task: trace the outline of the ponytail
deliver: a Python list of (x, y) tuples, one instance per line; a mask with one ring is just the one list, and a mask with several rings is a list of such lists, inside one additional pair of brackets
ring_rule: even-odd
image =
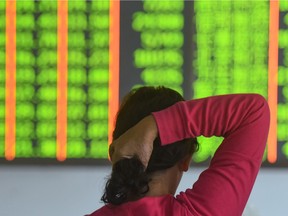
[(145, 167), (137, 157), (131, 158), (126, 158), (119, 161), (114, 164), (111, 176), (107, 182), (105, 187), (105, 191), (101, 199), (104, 203), (108, 203), (116, 205), (119, 205), (125, 202), (129, 201), (136, 200), (142, 197), (148, 192), (149, 188), (148, 184), (150, 180), (147, 173), (145, 171)]

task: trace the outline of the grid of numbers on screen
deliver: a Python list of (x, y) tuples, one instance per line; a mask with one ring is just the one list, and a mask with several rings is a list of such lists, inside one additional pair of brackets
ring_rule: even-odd
[(16, 157), (45, 157), (43, 158), (55, 157), (56, 117), (56, 111), (57, 91), (56, 87), (57, 77), (57, 2), (37, 1), (17, 1), (16, 6), (17, 17), (16, 22), (16, 32), (17, 36), (16, 43), (17, 50), (16, 55), (16, 81), (17, 85), (16, 92)]
[(107, 137), (108, 131), (108, 98), (109, 58), (109, 1), (86, 1), (69, 1), (68, 52), (68, 113), (67, 120), (68, 124), (67, 135), (67, 158), (103, 158), (107, 157), (108, 143)]
[(193, 64), (196, 76), (196, 80), (193, 84), (194, 96), (196, 98), (218, 94), (244, 92), (255, 92), (267, 97), (267, 75), (268, 71), (267, 67), (268, 53), (269, 14), (269, 2), (265, 1), (196, 1), (194, 5), (196, 25), (196, 40), (197, 54)]
[[(195, 32), (194, 36), (196, 45), (196, 51), (193, 60), (193, 73), (195, 73), (195, 79), (192, 84), (194, 94), (193, 98), (200, 98), (212, 95), (251, 92), (258, 93), (266, 97), (268, 92), (267, 85), (268, 69), (267, 65), (268, 59), (268, 44), (269, 22), (269, 2), (261, 1), (194, 1), (195, 25)], [(200, 149), (195, 155), (194, 159), (199, 162), (204, 161), (211, 157), (223, 139), (214, 137), (208, 139), (201, 137), (199, 141), (201, 145)]]
[(182, 48), (184, 41), (184, 36), (183, 32), (184, 26), (184, 17), (183, 13), (184, 7), (184, 0), (176, 1), (151, 1), (143, 0), (143, 11), (135, 11), (132, 17), (132, 26), (133, 30), (140, 33), (141, 47), (136, 48), (133, 54), (135, 67), (142, 69), (141, 75), (141, 79), (145, 85), (163, 85), (174, 89), (183, 94), (183, 90), (181, 86), (183, 82), (183, 73), (182, 69), (183, 65), (183, 57)]
[(288, 159), (288, 2), (284, 0), (280, 0), (280, 11), (279, 28), (280, 26), (279, 33), (279, 59), (278, 82), (278, 93), (279, 97), (278, 106), (278, 141), (280, 149), (278, 151), (282, 153), (279, 156), (280, 159)]

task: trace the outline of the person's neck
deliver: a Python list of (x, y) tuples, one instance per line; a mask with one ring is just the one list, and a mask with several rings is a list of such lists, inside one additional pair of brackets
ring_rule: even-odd
[(153, 173), (151, 181), (149, 183), (149, 190), (145, 196), (161, 196), (169, 194), (174, 195), (177, 189), (180, 180), (182, 175), (179, 171), (176, 165), (171, 168)]

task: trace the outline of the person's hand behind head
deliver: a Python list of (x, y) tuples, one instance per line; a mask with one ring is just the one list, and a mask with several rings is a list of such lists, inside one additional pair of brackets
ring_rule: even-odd
[(113, 141), (109, 148), (109, 155), (113, 164), (114, 164), (121, 159), (126, 158), (132, 158), (133, 156), (137, 156), (146, 168), (147, 168), (150, 157), (152, 153), (153, 147), (153, 142), (157, 136), (157, 129), (156, 122), (151, 114), (143, 119), (133, 127), (129, 129), (117, 139)]

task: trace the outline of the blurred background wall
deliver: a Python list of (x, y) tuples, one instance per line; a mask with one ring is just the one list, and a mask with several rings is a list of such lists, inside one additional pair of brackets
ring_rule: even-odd
[[(1, 216), (52, 216), (82, 216), (93, 211), (102, 206), (100, 200), (105, 182), (105, 178), (110, 174), (110, 167), (106, 166), (81, 166), (77, 167), (57, 166), (0, 166), (0, 211)], [(244, 216), (283, 216), (287, 214), (287, 205), (288, 177), (287, 170), (281, 169), (271, 169), (263, 168), (260, 172), (249, 200), (245, 211)], [(192, 182), (196, 180), (202, 168), (192, 168), (184, 176), (180, 185), (178, 192), (190, 187)]]

